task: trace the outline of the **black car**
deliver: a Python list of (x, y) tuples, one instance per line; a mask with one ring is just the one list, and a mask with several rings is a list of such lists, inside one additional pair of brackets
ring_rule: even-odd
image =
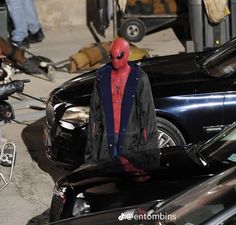
[[(50, 220), (53, 221), (73, 216), (79, 216), (112, 208), (122, 207), (139, 204), (157, 199), (165, 199), (206, 178), (236, 164), (236, 123), (235, 123), (203, 144), (193, 144), (186, 146), (178, 146), (162, 149), (161, 158), (161, 166), (156, 168), (156, 160), (159, 156), (156, 149), (134, 153), (128, 153), (125, 157), (135, 166), (142, 169), (145, 173), (137, 174), (134, 169), (126, 173), (118, 160), (110, 161), (104, 160), (88, 164), (86, 164), (61, 178), (56, 184), (54, 190), (50, 211)], [(145, 178), (141, 183), (139, 178)]]
[(95, 224), (104, 225), (125, 224), (134, 225), (138, 224), (151, 225), (224, 225), (236, 225), (236, 166), (223, 172), (190, 189), (187, 190), (165, 202), (160, 205), (159, 203), (148, 203), (138, 207), (126, 208), (122, 208), (100, 212), (81, 217), (77, 217), (53, 223), (51, 224), (60, 225), (86, 225)]
[(184, 193), (163, 205), (163, 206), (156, 210), (154, 209), (153, 215), (172, 215), (172, 220), (166, 217), (163, 219), (159, 219), (160, 224), (173, 225), (195, 224), (196, 225), (208, 225), (212, 224), (217, 225), (235, 225), (236, 223), (236, 166), (223, 172), (203, 183)]
[[(201, 140), (207, 140), (213, 136), (227, 125), (235, 121), (236, 115), (236, 39), (234, 39), (218, 48), (207, 52), (183, 54), (151, 58), (140, 61), (142, 69), (148, 74), (151, 84), (156, 109), (157, 123), (159, 134), (159, 148), (190, 143), (196, 143)], [(89, 106), (95, 75), (95, 71), (91, 71), (70, 80), (54, 90), (50, 95), (47, 105), (46, 114), (45, 142), (49, 159), (65, 167), (76, 168), (84, 162), (84, 152), (86, 141), (87, 126), (89, 114)]]

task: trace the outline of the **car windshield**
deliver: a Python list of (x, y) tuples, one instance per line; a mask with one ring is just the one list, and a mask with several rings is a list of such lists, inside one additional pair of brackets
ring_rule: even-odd
[(220, 213), (236, 205), (236, 166), (216, 176), (186, 192), (171, 200), (162, 206), (154, 208), (153, 217), (155, 214), (160, 223), (156, 224), (175, 225), (199, 225)]
[(233, 125), (221, 132), (216, 136), (208, 141), (203, 145), (199, 151), (199, 153), (206, 161), (209, 164), (214, 161), (218, 161), (228, 163), (236, 164), (236, 124), (234, 123)]
[(236, 39), (233, 39), (233, 40), (223, 45), (217, 49), (209, 52), (205, 52), (199, 55), (195, 60), (199, 66), (205, 70), (210, 76), (217, 77), (224, 77), (235, 73), (236, 71)]

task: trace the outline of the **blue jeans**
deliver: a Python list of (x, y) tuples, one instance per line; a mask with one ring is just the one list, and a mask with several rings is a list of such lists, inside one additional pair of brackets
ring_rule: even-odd
[(6, 0), (6, 3), (10, 14), (14, 24), (14, 29), (12, 33), (12, 40), (15, 41), (21, 41), (28, 36), (28, 31), (33, 34), (37, 32), (40, 28), (40, 24), (38, 20), (37, 12), (35, 6), (34, 0)]

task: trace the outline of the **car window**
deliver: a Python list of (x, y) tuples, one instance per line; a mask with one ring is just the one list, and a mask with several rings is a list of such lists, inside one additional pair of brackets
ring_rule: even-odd
[(205, 160), (209, 163), (214, 162), (212, 161), (226, 162), (234, 164), (236, 164), (236, 126), (234, 126), (219, 134), (218, 138), (212, 139), (212, 141), (209, 141), (209, 145), (208, 143), (205, 144), (200, 152), (200, 153)]
[(219, 59), (212, 64), (207, 65), (207, 67), (206, 68), (210, 76), (217, 77), (227, 77), (233, 75), (235, 75), (236, 71), (236, 51), (233, 51), (229, 53), (229, 54), (224, 57), (219, 57)]

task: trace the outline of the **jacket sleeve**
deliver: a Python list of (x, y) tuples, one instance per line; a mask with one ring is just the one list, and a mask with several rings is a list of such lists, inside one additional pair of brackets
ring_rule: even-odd
[(157, 148), (158, 144), (157, 143), (157, 126), (155, 109), (152, 92), (151, 87), (148, 76), (141, 69), (140, 73), (141, 73), (140, 79), (141, 78), (138, 90), (139, 99), (140, 111), (141, 125), (140, 146), (140, 150), (146, 150), (154, 148)]
[(9, 96), (15, 92), (16, 90), (16, 89), (15, 85), (11, 82), (6, 84), (1, 84), (0, 87), (0, 99), (3, 99)]
[(87, 141), (85, 151), (85, 162), (89, 162), (97, 159), (98, 152), (100, 151), (100, 147), (102, 132), (102, 120), (100, 106), (101, 108), (101, 103), (99, 87), (99, 82), (98, 78), (94, 81), (94, 86), (90, 103), (90, 110), (88, 128), (87, 137)]

